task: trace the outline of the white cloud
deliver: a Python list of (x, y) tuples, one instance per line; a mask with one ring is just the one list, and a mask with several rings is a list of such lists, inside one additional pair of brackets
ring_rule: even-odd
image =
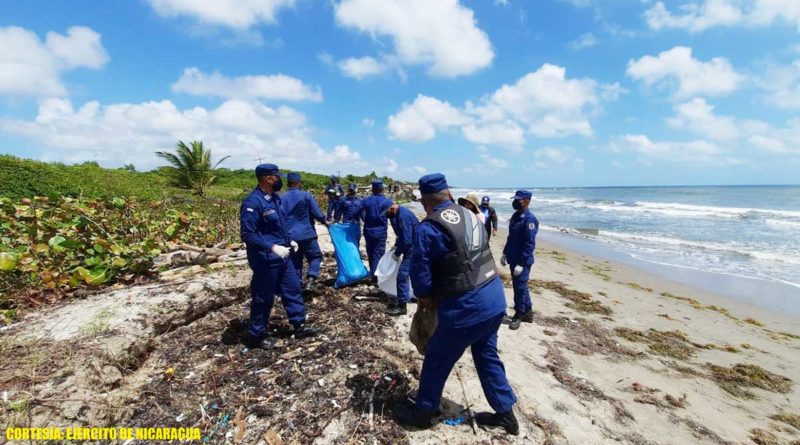
[(680, 13), (672, 13), (662, 2), (658, 2), (644, 13), (645, 18), (650, 28), (655, 30), (668, 29), (684, 29), (690, 32), (700, 32), (713, 27), (729, 26), (741, 26), (752, 27), (769, 26), (776, 22), (783, 21), (795, 26), (800, 30), (800, 3), (795, 0), (704, 0), (699, 3), (685, 3), (679, 7)]
[(202, 24), (219, 25), (235, 29), (247, 29), (258, 23), (272, 24), (276, 22), (276, 13), (282, 9), (294, 6), (296, 0), (150, 0), (146, 0), (159, 16), (171, 18), (182, 16), (189, 17)]
[(363, 126), (368, 127), (373, 127), (375, 123), (374, 119), (368, 118), (364, 118), (361, 123), (362, 123)]
[(576, 168), (580, 169), (583, 168), (584, 160), (576, 155), (575, 151), (569, 147), (555, 147), (549, 146), (538, 149), (533, 152), (534, 164), (540, 168), (546, 168), (555, 165), (563, 166), (564, 165), (571, 165)]
[(509, 0), (495, 0), (494, 3), (496, 5), (503, 6), (507, 6), (510, 4)]
[(765, 69), (763, 74), (756, 78), (757, 85), (767, 92), (766, 102), (779, 108), (796, 109), (800, 109), (800, 58), (788, 65), (782, 66), (770, 66)]
[(687, 129), (713, 140), (731, 140), (740, 137), (740, 132), (735, 122), (733, 117), (725, 116), (716, 116), (714, 113), (714, 107), (701, 98), (695, 98), (688, 102), (675, 106), (676, 116), (667, 119), (667, 123), (672, 127), (678, 129)]
[(388, 66), (372, 57), (366, 56), (367, 57), (355, 58), (348, 58), (338, 62), (338, 66), (343, 75), (360, 80), (364, 78), (381, 74), (387, 71)]
[(413, 171), (419, 174), (424, 174), (428, 172), (427, 168), (426, 168), (422, 166), (415, 166), (411, 168), (413, 169)]
[(663, 86), (669, 85), (675, 90), (674, 96), (679, 99), (701, 95), (708, 96), (714, 96), (725, 95), (735, 91), (744, 80), (743, 76), (736, 72), (726, 58), (716, 57), (707, 62), (701, 61), (692, 57), (692, 48), (678, 46), (654, 56), (647, 55), (638, 60), (630, 60), (626, 72), (629, 77), (643, 82), (648, 86), (658, 85)]
[(495, 169), (500, 169), (508, 167), (508, 162), (504, 159), (492, 156), (487, 148), (483, 146), (479, 146), (476, 150), (478, 154), (484, 165), (487, 165)]
[(312, 131), (302, 113), (285, 106), (273, 108), (254, 101), (229, 100), (212, 109), (197, 107), (180, 110), (170, 101), (102, 105), (97, 102), (89, 102), (75, 109), (70, 101), (63, 99), (45, 99), (40, 104), (37, 118), (31, 120), (8, 118), (0, 118), (0, 131), (22, 137), (38, 143), (46, 160), (70, 162), (93, 160), (112, 165), (131, 163), (144, 168), (150, 168), (160, 163), (153, 153), (159, 150), (171, 150), (178, 140), (202, 140), (213, 152), (215, 157), (233, 156), (225, 165), (231, 167), (251, 167), (260, 156), (283, 167), (311, 169), (336, 167), (364, 171), (367, 166), (358, 152), (345, 145), (340, 145), (325, 151), (312, 138)]
[(412, 105), (404, 104), (399, 112), (389, 117), (388, 129), (392, 138), (415, 142), (425, 142), (436, 136), (437, 132), (453, 127), (459, 127), (463, 136), (467, 141), (479, 144), (501, 146), (517, 152), (524, 145), (526, 132), (538, 137), (557, 138), (573, 135), (592, 136), (593, 132), (589, 116), (599, 109), (598, 88), (609, 93), (600, 92), (604, 100), (614, 100), (625, 90), (617, 85), (600, 85), (592, 79), (568, 79), (564, 68), (546, 64), (536, 71), (529, 73), (510, 85), (504, 85), (476, 104), (468, 101), (461, 109), (427, 96), (419, 96)]
[(61, 96), (67, 93), (60, 76), (63, 71), (79, 68), (99, 69), (108, 61), (108, 57), (102, 45), (100, 35), (89, 28), (77, 26), (69, 28), (65, 36), (51, 31), (47, 34), (46, 42), (42, 42), (36, 34), (23, 28), (13, 27), (0, 27), (0, 91), (0, 95), (23, 96)]
[(455, 77), (472, 73), (490, 65), (494, 57), (491, 44), (485, 32), (478, 28), (473, 11), (463, 6), (456, 0), (409, 0), (401, 2), (394, 0), (343, 0), (335, 6), (336, 21), (339, 25), (366, 33), (374, 37), (386, 37), (391, 40), (394, 50), (394, 56), (400, 64), (428, 66), (428, 73), (435, 77)]
[(399, 165), (394, 159), (388, 158), (386, 160), (386, 164), (385, 168), (386, 172), (390, 174), (394, 173), (398, 170), (399, 166)]
[(621, 150), (633, 151), (648, 157), (677, 162), (718, 162), (723, 153), (723, 149), (714, 143), (702, 140), (691, 141), (687, 142), (665, 141), (657, 142), (642, 134), (627, 134), (616, 139), (612, 144), (617, 146)]
[(227, 98), (284, 100), (291, 101), (311, 101), (318, 102), (322, 100), (322, 93), (320, 87), (312, 87), (305, 84), (299, 79), (281, 74), (273, 75), (254, 75), (235, 77), (229, 77), (216, 72), (209, 74), (202, 73), (198, 68), (193, 67), (185, 69), (182, 75), (172, 86), (172, 91), (201, 96), (214, 96)]
[(569, 47), (573, 49), (573, 50), (577, 50), (594, 46), (599, 42), (593, 33), (584, 33), (575, 40), (569, 43)]
[(418, 95), (412, 104), (404, 104), (399, 112), (389, 117), (387, 128), (393, 138), (413, 142), (422, 142), (430, 140), (436, 136), (437, 132), (451, 127), (465, 124), (467, 119), (462, 112), (448, 103), (425, 95)]

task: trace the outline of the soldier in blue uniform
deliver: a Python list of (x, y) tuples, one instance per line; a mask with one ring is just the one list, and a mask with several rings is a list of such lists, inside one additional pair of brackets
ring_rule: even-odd
[(411, 257), (414, 234), (419, 223), (419, 220), (413, 212), (407, 208), (394, 204), (387, 210), (387, 216), (396, 235), (396, 239), (394, 255), (394, 259), (400, 263), (396, 279), (397, 295), (396, 299), (390, 301), (385, 313), (391, 316), (407, 315), (407, 303), (411, 300), (409, 277), (411, 262)]
[(495, 413), (479, 413), (475, 419), (481, 425), (504, 428), (510, 434), (518, 434), (519, 428), (513, 409), (516, 397), (506, 377), (504, 368), (497, 351), (497, 333), (505, 314), (505, 302), (503, 286), (497, 273), (485, 230), (477, 215), (453, 202), (444, 175), (436, 173), (424, 176), (419, 181), (422, 203), (428, 216), (418, 225), (413, 246), (411, 269), (412, 286), (420, 306), (437, 307), (438, 325), (427, 346), (415, 404), (410, 406), (398, 406), (394, 413), (396, 420), (402, 425), (426, 428), (431, 426), (437, 414), (444, 385), (453, 367), (469, 347), (485, 395)]
[(512, 205), (515, 211), (509, 222), (508, 238), (501, 259), (501, 265), (510, 267), (514, 293), (514, 305), (515, 313), (509, 326), (513, 330), (519, 329), (521, 322), (532, 323), (533, 319), (532, 305), (528, 285), (531, 267), (534, 263), (535, 238), (538, 232), (539, 221), (528, 209), (533, 194), (526, 190), (518, 190), (513, 198)]
[(385, 197), (383, 193), (384, 189), (383, 181), (379, 179), (372, 180), (372, 195), (364, 199), (363, 203), (364, 211), (364, 227), (363, 231), (366, 244), (366, 249), (368, 257), (370, 275), (374, 277), (377, 266), (386, 249), (387, 231), (388, 232), (386, 211), (393, 205), (393, 201)]
[(490, 238), (497, 233), (497, 222), (498, 224), (497, 215), (495, 210), (490, 204), (490, 196), (483, 196), (481, 201), (480, 212), (484, 215), (485, 223), (487, 234)]
[(286, 215), (286, 219), (289, 235), (298, 245), (298, 249), (292, 254), (291, 258), (299, 279), (302, 283), (303, 258), (310, 264), (306, 276), (306, 291), (317, 292), (315, 282), (319, 275), (322, 258), (322, 253), (318, 244), (317, 235), (314, 225), (315, 221), (327, 226), (326, 218), (313, 196), (309, 193), (302, 190), (302, 182), (301, 175), (295, 171), (286, 175), (289, 189), (281, 198), (283, 209)]
[(325, 190), (325, 194), (328, 196), (326, 221), (331, 222), (339, 222), (331, 219), (335, 217), (344, 194), (342, 186), (340, 185), (338, 176), (332, 175), (331, 174), (329, 183)]
[(351, 182), (348, 186), (348, 194), (342, 201), (339, 208), (340, 210), (340, 215), (336, 217), (336, 220), (345, 223), (353, 223), (359, 225), (359, 228), (357, 242), (357, 247), (359, 247), (361, 234), (360, 229), (360, 225), (364, 218), (364, 212), (363, 201), (357, 194), (357, 185)]
[(246, 246), (248, 262), (253, 272), (251, 283), (251, 292), (252, 298), (249, 330), (243, 341), (250, 348), (270, 349), (274, 344), (268, 335), (267, 328), (275, 294), (279, 293), (296, 338), (310, 337), (319, 333), (320, 329), (306, 324), (305, 306), (301, 294), (300, 281), (290, 258), (292, 250), (297, 249), (298, 244), (291, 239), (287, 230), (286, 217), (281, 204), (281, 199), (277, 193), (282, 187), (282, 176), (277, 166), (273, 164), (260, 164), (255, 170), (258, 186), (243, 200), (240, 210), (240, 236)]

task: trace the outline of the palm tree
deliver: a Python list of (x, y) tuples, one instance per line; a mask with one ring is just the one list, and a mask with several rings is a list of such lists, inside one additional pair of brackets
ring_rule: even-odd
[(182, 141), (178, 141), (176, 153), (162, 152), (155, 152), (158, 156), (168, 161), (171, 165), (164, 168), (175, 186), (192, 190), (201, 197), (205, 196), (206, 189), (218, 179), (213, 174), (214, 169), (230, 156), (225, 156), (212, 166), (211, 157), (211, 151), (204, 149), (202, 141), (192, 141), (189, 147)]

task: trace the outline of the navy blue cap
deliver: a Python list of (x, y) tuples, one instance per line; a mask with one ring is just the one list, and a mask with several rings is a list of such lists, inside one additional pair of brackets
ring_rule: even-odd
[(371, 183), (372, 187), (375, 188), (383, 187), (384, 185), (384, 184), (383, 180), (379, 179), (373, 179)]
[(280, 171), (277, 165), (273, 164), (259, 164), (255, 169), (255, 174), (257, 178), (265, 176), (280, 176)]
[(488, 196), (483, 196), (482, 199), (482, 203), (489, 203), (490, 201), (490, 197)]
[(300, 182), (301, 180), (301, 176), (299, 172), (289, 172), (287, 176), (287, 181), (292, 182)]
[(339, 177), (335, 175), (331, 175), (330, 178), (331, 181), (338, 181), (339, 179)]
[(444, 190), (449, 188), (446, 179), (444, 175), (440, 173), (432, 173), (422, 176), (419, 180), (419, 189), (422, 194), (436, 193)]
[(532, 197), (532, 192), (531, 192), (527, 190), (517, 190), (513, 198), (512, 199), (516, 200), (531, 199)]
[(357, 184), (353, 183), (350, 183), (348, 186), (348, 190), (352, 191), (356, 191), (357, 189)]

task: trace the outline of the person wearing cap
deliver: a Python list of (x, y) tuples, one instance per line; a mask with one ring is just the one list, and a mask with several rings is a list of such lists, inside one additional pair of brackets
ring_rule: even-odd
[(313, 196), (302, 189), (302, 179), (300, 173), (292, 172), (287, 175), (289, 189), (281, 198), (282, 206), (286, 216), (286, 222), (290, 237), (298, 244), (298, 248), (291, 256), (294, 267), (302, 283), (303, 261), (304, 257), (309, 266), (306, 276), (306, 282), (305, 289), (311, 292), (317, 292), (315, 282), (320, 273), (322, 255), (317, 238), (317, 234), (314, 225), (315, 221), (327, 226), (326, 218)]
[(468, 209), (477, 215), (481, 223), (485, 225), (485, 219), (483, 214), (479, 210), (479, 201), (476, 192), (470, 192), (464, 197), (458, 199), (458, 204)]
[(520, 327), (521, 322), (533, 323), (532, 305), (528, 285), (531, 267), (534, 263), (535, 238), (538, 232), (539, 221), (528, 209), (533, 194), (526, 190), (518, 190), (513, 198), (512, 205), (515, 211), (509, 222), (508, 236), (501, 259), (501, 264), (511, 269), (514, 294), (514, 305), (515, 313), (508, 328), (515, 330)]
[(351, 182), (348, 186), (348, 191), (347, 196), (343, 199), (339, 208), (339, 215), (336, 216), (335, 219), (344, 223), (350, 223), (359, 225), (358, 235), (356, 242), (356, 247), (360, 248), (360, 240), (361, 236), (360, 225), (364, 218), (364, 210), (363, 201), (357, 194), (357, 185)]
[(497, 332), (504, 318), (506, 306), (503, 285), (499, 278), (485, 232), (475, 214), (454, 203), (444, 175), (435, 172), (419, 179), (420, 200), (428, 216), (418, 225), (414, 239), (411, 263), (411, 284), (420, 307), (437, 307), (438, 326), (427, 344), (415, 403), (411, 405), (399, 405), (394, 412), (395, 419), (402, 425), (425, 428), (433, 425), (439, 409), (443, 389), (453, 366), (469, 347), (485, 396), (495, 413), (483, 412), (475, 416), (477, 423), (490, 427), (500, 427), (510, 434), (519, 434), (519, 426), (513, 411), (516, 397), (509, 383), (497, 350)]
[(248, 262), (253, 272), (251, 283), (251, 295), (250, 324), (243, 342), (249, 348), (269, 349), (275, 344), (268, 336), (267, 328), (275, 294), (279, 293), (296, 338), (312, 337), (321, 331), (317, 328), (306, 324), (306, 315), (304, 302), (301, 295), (300, 281), (290, 258), (291, 252), (298, 248), (298, 244), (291, 239), (286, 222), (287, 218), (282, 206), (280, 196), (276, 193), (282, 189), (282, 176), (277, 166), (273, 164), (262, 164), (256, 167), (255, 172), (258, 184), (253, 191), (244, 198), (240, 210), (240, 236), (246, 247)]
[(364, 228), (363, 230), (368, 258), (370, 275), (374, 277), (377, 266), (380, 260), (385, 253), (388, 228), (386, 212), (394, 203), (383, 195), (384, 187), (383, 181), (379, 179), (372, 180), (372, 195), (364, 199), (363, 203), (364, 211)]
[(414, 234), (419, 223), (419, 221), (415, 214), (410, 210), (397, 204), (393, 204), (387, 212), (387, 216), (396, 235), (396, 240), (394, 248), (394, 260), (400, 263), (396, 279), (397, 297), (390, 300), (386, 310), (386, 314), (392, 316), (398, 316), (407, 314), (407, 304), (411, 298), (409, 279), (411, 260), (411, 256)]
[(490, 204), (490, 196), (483, 196), (481, 200), (480, 211), (484, 216), (486, 231), (489, 238), (497, 233), (497, 215), (495, 210)]
[(324, 191), (328, 198), (326, 220), (329, 222), (333, 222), (332, 217), (334, 217), (338, 209), (344, 194), (342, 186), (340, 185), (338, 176), (331, 175), (329, 184)]

